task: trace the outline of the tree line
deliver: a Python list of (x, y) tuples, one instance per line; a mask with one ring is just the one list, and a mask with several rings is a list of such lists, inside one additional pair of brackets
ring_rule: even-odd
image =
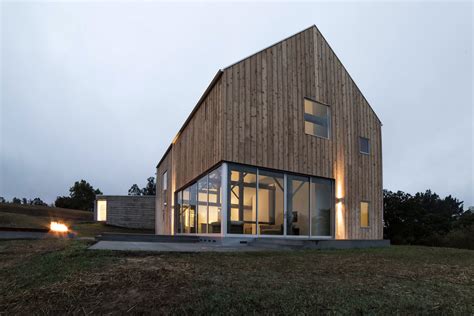
[(444, 198), (429, 190), (417, 193), (414, 195), (400, 191), (395, 192), (384, 190), (384, 239), (390, 239), (393, 244), (407, 245), (419, 245), (449, 247), (474, 249), (474, 214), (472, 210), (468, 210), (464, 211), (462, 202), (450, 195)]
[[(100, 189), (96, 189), (89, 183), (82, 179), (80, 181), (76, 181), (69, 189), (69, 196), (57, 196), (53, 206), (63, 208), (90, 211), (94, 211), (94, 204), (97, 195), (103, 194)], [(128, 195), (155, 195), (156, 190), (156, 186), (154, 177), (150, 177), (147, 179), (147, 183), (144, 188), (139, 188), (137, 184), (133, 184), (128, 191)], [(30, 199), (22, 198), (22, 199), (15, 197), (10, 201), (8, 201), (4, 198), (0, 196), (0, 203), (9, 203), (26, 205), (45, 206), (49, 206), (39, 198)]]
[(0, 203), (9, 203), (23, 205), (27, 205), (44, 206), (48, 206), (48, 204), (43, 201), (38, 197), (37, 197), (33, 199), (21, 198), (13, 197), (11, 201), (10, 202), (5, 199), (6, 198), (0, 197)]

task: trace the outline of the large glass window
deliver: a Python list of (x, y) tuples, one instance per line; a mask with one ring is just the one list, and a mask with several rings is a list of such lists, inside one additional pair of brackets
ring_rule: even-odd
[(311, 236), (331, 236), (331, 211), (333, 203), (333, 194), (332, 183), (330, 180), (318, 178), (311, 178), (311, 195), (310, 199), (311, 203)]
[(208, 213), (208, 179), (207, 174), (197, 182), (197, 223), (198, 233), (207, 233)]
[(180, 191), (176, 193), (175, 200), (176, 200), (175, 207), (175, 217), (177, 220), (176, 226), (178, 234), (179, 233), (183, 233), (184, 231), (184, 224), (183, 217), (184, 219), (183, 212), (183, 206), (182, 208), (183, 198), (182, 199), (183, 193), (184, 192)]
[(284, 231), (284, 174), (276, 173), (265, 171), (259, 171), (258, 180), (258, 218), (259, 234), (264, 235), (283, 235)]
[(182, 226), (183, 228), (182, 233), (189, 233), (190, 231), (190, 214), (189, 210), (190, 196), (190, 188), (188, 187), (182, 191), (182, 209), (181, 213), (182, 217), (181, 218)]
[(310, 209), (309, 200), (309, 178), (289, 175), (287, 178), (288, 189), (287, 187), (287, 235), (305, 235), (309, 236), (309, 207)]
[(209, 173), (208, 199), (209, 203), (208, 212), (208, 233), (221, 233), (221, 220), (222, 198), (222, 190), (221, 175), (222, 171), (221, 167), (220, 167)]
[(321, 137), (328, 138), (330, 137), (330, 110), (329, 106), (308, 99), (304, 99), (304, 107), (305, 133), (308, 134)]
[(184, 233), (196, 233), (196, 213), (197, 207), (196, 190), (197, 186), (198, 185), (194, 184), (189, 187), (183, 190), (183, 215), (184, 229)]
[[(334, 191), (333, 180), (313, 177), (309, 177), (286, 174), (229, 163), (228, 184), (222, 187), (222, 167), (217, 168), (204, 176), (194, 183), (175, 194), (176, 233), (197, 234), (215, 234), (221, 233), (222, 224), (227, 225), (227, 234), (262, 235), (260, 236), (279, 235), (297, 236), (331, 237), (333, 233), (333, 225)], [(368, 203), (364, 202), (366, 205), (361, 204), (361, 227), (368, 227)], [(222, 223), (221, 215), (223, 203), (227, 203), (227, 223)], [(223, 201), (223, 194), (227, 190), (227, 201)]]
[(233, 234), (256, 234), (256, 200), (257, 196), (256, 187), (257, 180), (256, 169), (232, 166), (230, 173), (230, 204), (228, 218), (228, 233)]

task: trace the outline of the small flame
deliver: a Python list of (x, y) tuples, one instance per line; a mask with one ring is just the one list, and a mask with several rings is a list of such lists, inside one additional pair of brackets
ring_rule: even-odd
[(53, 221), (50, 225), (50, 229), (51, 231), (60, 232), (68, 232), (68, 228), (65, 224), (58, 222)]

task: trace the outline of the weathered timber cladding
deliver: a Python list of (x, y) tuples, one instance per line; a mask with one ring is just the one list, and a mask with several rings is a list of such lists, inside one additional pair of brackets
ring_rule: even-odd
[(151, 229), (155, 229), (155, 196), (110, 196), (105, 195), (101, 196), (97, 196), (97, 200), (107, 200), (107, 208), (106, 223), (110, 225), (132, 228)]
[(172, 147), (172, 162), (175, 188), (178, 189), (185, 185), (221, 160), (222, 160), (222, 127), (221, 122), (223, 117), (222, 106), (221, 79), (218, 79), (184, 129), (175, 141)]
[[(158, 169), (172, 169), (173, 179), (173, 192), (192, 181), (214, 165), (222, 160), (335, 179), (337, 197), (343, 200), (344, 233), (338, 238), (355, 239), (381, 239), (383, 235), (382, 212), (383, 203), (382, 184), (381, 123), (352, 79), (317, 28), (314, 26), (224, 69), (221, 75), (175, 141), (172, 147), (172, 163), (162, 161)], [(304, 129), (304, 97), (329, 105), (331, 112), (331, 133), (330, 140), (305, 134)], [(369, 201), (369, 228), (360, 228), (360, 201)], [(370, 156), (359, 153), (359, 136), (370, 138)]]

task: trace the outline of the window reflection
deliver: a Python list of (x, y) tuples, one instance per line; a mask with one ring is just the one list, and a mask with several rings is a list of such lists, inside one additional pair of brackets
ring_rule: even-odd
[(288, 176), (287, 205), (287, 235), (305, 235), (309, 236), (309, 178), (296, 176)]
[(332, 184), (330, 180), (317, 178), (312, 178), (311, 183), (311, 235), (314, 236), (331, 236), (331, 212), (333, 200), (332, 197)]
[(222, 199), (221, 176), (222, 172), (221, 167), (209, 172), (209, 177), (208, 198), (209, 202), (208, 215), (208, 222), (209, 228), (208, 233), (221, 233), (221, 219)]
[(228, 233), (235, 234), (256, 234), (256, 184), (257, 180), (256, 169), (233, 166), (230, 173), (230, 210), (228, 226)]
[(259, 171), (258, 198), (258, 216), (259, 234), (266, 235), (283, 235), (284, 231), (284, 176), (283, 174), (264, 171)]

